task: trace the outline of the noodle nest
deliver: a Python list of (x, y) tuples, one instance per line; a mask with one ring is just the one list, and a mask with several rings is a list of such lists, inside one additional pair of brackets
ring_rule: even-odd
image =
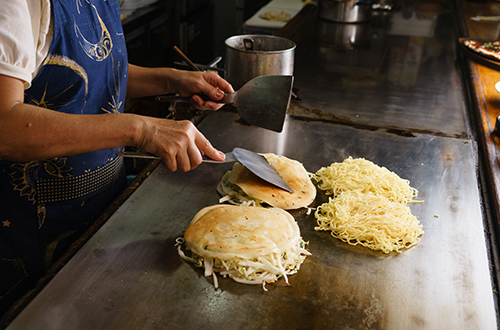
[(363, 158), (354, 159), (350, 157), (341, 163), (334, 163), (328, 167), (324, 167), (313, 174), (312, 179), (318, 183), (318, 188), (325, 191), (326, 195), (333, 195), (328, 202), (319, 206), (315, 212), (315, 216), (318, 226), (314, 228), (319, 231), (331, 231), (331, 235), (351, 245), (361, 245), (374, 250), (379, 250), (385, 253), (395, 252), (400, 253), (405, 249), (411, 248), (420, 242), (423, 233), (422, 226), (406, 204), (414, 203), (413, 199), (417, 197), (418, 191), (410, 186), (410, 182), (401, 178), (396, 174)]

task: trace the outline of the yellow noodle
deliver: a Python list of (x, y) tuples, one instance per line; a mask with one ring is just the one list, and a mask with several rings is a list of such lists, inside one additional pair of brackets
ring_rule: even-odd
[(325, 191), (327, 195), (332, 195), (329, 202), (318, 207), (315, 213), (317, 224), (316, 230), (331, 231), (332, 236), (352, 245), (361, 245), (374, 250), (380, 250), (385, 253), (394, 252), (400, 252), (419, 243), (423, 232), (422, 227), (407, 205), (418, 195), (418, 191), (410, 186), (410, 182), (401, 178), (396, 174), (363, 158), (354, 159), (350, 157), (341, 163), (334, 163), (317, 171), (312, 177), (318, 184), (318, 188)]
[(385, 253), (394, 252), (400, 253), (403, 249), (407, 249), (419, 243), (420, 237), (423, 233), (422, 227), (416, 217), (412, 215), (409, 207), (400, 203), (390, 201), (386, 197), (374, 195), (370, 193), (365, 194), (358, 191), (352, 192), (348, 191), (335, 198), (330, 198), (329, 202), (318, 207), (315, 213), (317, 224), (316, 230), (330, 230), (333, 236), (352, 245), (361, 245), (374, 250), (380, 250)]
[(380, 167), (370, 161), (360, 158), (354, 159), (350, 157), (341, 163), (334, 163), (327, 167), (320, 168), (312, 177), (318, 184), (318, 188), (325, 191), (327, 195), (337, 196), (346, 191), (359, 191), (363, 193), (370, 193), (383, 196), (392, 201), (406, 204), (418, 196), (418, 191), (410, 186), (410, 182), (401, 178), (396, 174), (384, 167)]

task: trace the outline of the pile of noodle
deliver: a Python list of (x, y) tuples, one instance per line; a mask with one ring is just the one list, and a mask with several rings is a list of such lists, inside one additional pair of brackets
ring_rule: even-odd
[(407, 203), (412, 203), (418, 192), (415, 188), (410, 187), (409, 181), (402, 179), (396, 174), (383, 167), (378, 166), (371, 162), (361, 158), (355, 159), (350, 157), (341, 163), (334, 163), (328, 167), (321, 168), (312, 177), (318, 184), (318, 188), (325, 191), (329, 195), (333, 195), (328, 202), (318, 207), (315, 216), (318, 226), (314, 229), (331, 231), (332, 236), (352, 245), (361, 245), (374, 250), (379, 250), (385, 253), (395, 252), (399, 253), (419, 243), (423, 233), (422, 227), (416, 217), (412, 215)]

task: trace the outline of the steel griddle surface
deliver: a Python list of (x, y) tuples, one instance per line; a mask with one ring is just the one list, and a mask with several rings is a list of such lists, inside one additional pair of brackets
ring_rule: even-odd
[[(355, 125), (368, 125), (378, 127), (388, 127), (444, 136), (470, 137), (467, 119), (467, 110), (463, 96), (464, 88), (460, 81), (461, 72), (456, 60), (456, 30), (452, 28), (457, 16), (452, 1), (442, 1), (437, 5), (441, 9), (432, 17), (422, 17), (417, 7), (406, 6), (405, 10), (375, 11), (369, 23), (348, 24), (331, 22), (317, 18), (317, 10), (308, 12), (300, 21), (300, 28), (292, 29), (281, 36), (297, 42), (294, 72), (294, 90), (298, 97), (291, 102), (289, 113), (300, 117), (316, 118)], [(355, 44), (348, 47), (344, 43), (348, 37)], [(411, 21), (418, 22), (420, 28), (411, 25)]]
[[(309, 172), (351, 156), (369, 159), (411, 181), (425, 203), (411, 206), (412, 211), (422, 223), (425, 234), (419, 245), (399, 255), (385, 255), (342, 243), (325, 232), (316, 232), (314, 218), (303, 210), (292, 211), (311, 252), (298, 274), (290, 277), (290, 288), (283, 281), (267, 286), (270, 292), (264, 292), (260, 286), (243, 285), (228, 279), (219, 279), (220, 289), (214, 290), (211, 278), (204, 278), (201, 270), (181, 260), (173, 246), (197, 211), (219, 201), (215, 186), (231, 165), (204, 164), (190, 173), (170, 173), (159, 166), (125, 203), (11, 324), (10, 329), (301, 329), (497, 329), (488, 258), (476, 179), (476, 147), (471, 141), (422, 135), (405, 137), (380, 131), (363, 130), (323, 123), (287, 119), (283, 134), (238, 124), (237, 114), (216, 112), (203, 121), (200, 128), (218, 149), (227, 150), (240, 146), (259, 152), (275, 152), (301, 161)], [(325, 201), (326, 197), (320, 192), (315, 204)]]

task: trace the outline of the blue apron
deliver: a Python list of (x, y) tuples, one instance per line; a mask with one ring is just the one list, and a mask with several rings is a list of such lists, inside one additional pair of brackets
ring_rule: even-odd
[[(0, 160), (0, 315), (16, 300), (32, 288), (50, 265), (65, 252), (72, 242), (79, 237), (104, 210), (127, 184), (121, 157), (115, 157), (115, 149), (23, 163)], [(119, 113), (123, 111), (128, 69), (126, 49), (120, 18), (120, 9), (117, 0), (51, 0), (54, 31), (49, 53), (31, 87), (25, 91), (25, 102), (56, 111), (73, 114), (88, 114)]]

